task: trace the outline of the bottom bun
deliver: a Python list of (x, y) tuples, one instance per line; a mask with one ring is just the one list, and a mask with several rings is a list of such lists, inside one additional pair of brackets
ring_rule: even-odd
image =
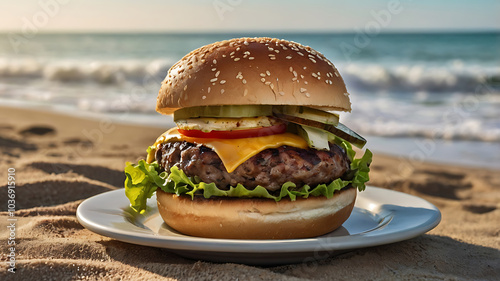
[(351, 187), (335, 193), (332, 198), (321, 197), (297, 198), (296, 202), (286, 198), (278, 202), (269, 199), (213, 197), (209, 199), (196, 196), (193, 201), (190, 196), (178, 195), (164, 192), (158, 188), (157, 192), (157, 200), (159, 212), (164, 221), (172, 228), (186, 235), (211, 238), (238, 239), (286, 239), (314, 237), (328, 233), (340, 227), (348, 218), (352, 211), (356, 197), (356, 189)]

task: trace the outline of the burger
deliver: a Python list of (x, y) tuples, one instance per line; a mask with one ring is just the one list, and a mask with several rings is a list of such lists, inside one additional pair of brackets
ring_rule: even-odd
[(131, 203), (131, 208), (140, 213), (147, 211), (147, 200), (156, 192), (158, 210), (165, 223), (171, 228), (186, 235), (211, 238), (242, 239), (285, 239), (313, 237), (329, 233), (342, 225), (352, 212), (357, 192), (365, 189), (372, 155), (368, 149), (357, 160), (352, 145), (362, 148), (366, 140), (339, 122), (339, 111), (351, 111), (351, 105), (344, 81), (333, 64), (319, 52), (295, 42), (270, 38), (238, 38), (206, 45), (189, 53), (170, 68), (158, 94), (156, 112), (167, 115), (172, 115), (177, 127), (166, 131), (147, 150), (147, 158), (135, 164), (127, 163), (125, 170), (125, 192)]

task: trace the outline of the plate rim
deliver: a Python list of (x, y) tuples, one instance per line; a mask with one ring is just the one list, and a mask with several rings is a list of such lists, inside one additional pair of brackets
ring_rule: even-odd
[[(416, 201), (434, 213), (424, 222), (402, 231), (385, 233), (378, 230), (371, 231), (367, 234), (361, 233), (346, 236), (328, 237), (321, 236), (312, 238), (294, 239), (266, 240), (234, 239), (224, 239), (204, 238), (188, 236), (165, 236), (156, 234), (150, 231), (127, 231), (102, 225), (89, 219), (85, 214), (86, 208), (95, 201), (107, 197), (122, 196), (126, 199), (123, 188), (102, 193), (88, 198), (79, 205), (76, 212), (77, 219), (84, 227), (98, 234), (124, 242), (140, 245), (169, 249), (173, 251), (193, 251), (239, 253), (295, 253), (316, 251), (320, 252), (355, 249), (382, 245), (407, 240), (427, 232), (437, 226), (441, 220), (441, 213), (436, 206), (424, 199), (410, 194), (379, 187), (367, 186), (366, 190), (358, 193), (358, 200), (369, 199), (371, 192), (380, 195), (387, 193)], [(121, 206), (116, 209), (115, 215), (119, 215), (119, 209), (123, 214), (128, 206)], [(391, 228), (391, 223), (381, 228), (386, 231)], [(131, 226), (138, 227), (130, 222)]]

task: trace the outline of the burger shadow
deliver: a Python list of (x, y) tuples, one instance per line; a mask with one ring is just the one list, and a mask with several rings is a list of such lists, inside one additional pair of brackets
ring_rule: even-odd
[[(298, 264), (270, 267), (266, 269), (276, 273), (281, 273), (291, 277), (309, 276), (315, 272), (328, 272), (345, 271), (345, 267), (353, 268), (349, 265), (354, 263), (363, 267), (363, 271), (372, 273), (379, 276), (385, 275), (397, 279), (399, 273), (399, 277), (418, 272), (422, 275), (431, 276), (438, 279), (491, 280), (498, 280), (493, 277), (499, 275), (500, 251), (494, 248), (471, 244), (448, 237), (436, 235), (425, 234), (411, 239), (399, 242), (354, 250), (322, 260), (308, 260)], [(362, 273), (360, 278), (367, 278)]]

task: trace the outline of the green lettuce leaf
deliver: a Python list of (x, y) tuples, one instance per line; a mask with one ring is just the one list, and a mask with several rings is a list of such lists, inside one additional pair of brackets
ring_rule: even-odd
[(355, 153), (351, 146), (348, 142), (342, 141), (342, 146), (352, 160), (351, 165), (351, 171), (348, 179), (337, 179), (328, 184), (320, 184), (313, 188), (307, 185), (297, 189), (295, 184), (291, 182), (287, 182), (282, 185), (279, 195), (270, 194), (267, 189), (261, 186), (249, 190), (240, 184), (227, 190), (221, 190), (213, 183), (208, 183), (202, 182), (196, 177), (189, 177), (181, 170), (175, 166), (170, 169), (169, 173), (163, 172), (159, 173), (159, 166), (156, 161), (149, 164), (145, 161), (141, 160), (135, 165), (127, 162), (125, 169), (126, 178), (125, 183), (125, 192), (134, 210), (141, 213), (145, 211), (147, 199), (151, 198), (156, 189), (160, 188), (164, 191), (170, 193), (190, 195), (193, 199), (196, 194), (209, 198), (213, 196), (254, 198), (254, 197), (271, 199), (278, 201), (287, 197), (294, 201), (299, 197), (306, 198), (310, 196), (324, 196), (328, 198), (333, 197), (335, 191), (340, 190), (350, 184), (354, 187), (361, 191), (365, 189), (365, 183), (369, 180), (368, 173), (372, 157), (372, 153), (367, 149), (365, 153), (360, 159), (354, 159)]
[(133, 209), (139, 212), (143, 212), (146, 208), (146, 202), (155, 192), (158, 186), (162, 186), (166, 184), (166, 173), (158, 174), (159, 166), (156, 162), (149, 164), (142, 160), (140, 160), (136, 166), (128, 162), (126, 163), (125, 172), (126, 177), (124, 185), (125, 185), (125, 193), (129, 200)]

